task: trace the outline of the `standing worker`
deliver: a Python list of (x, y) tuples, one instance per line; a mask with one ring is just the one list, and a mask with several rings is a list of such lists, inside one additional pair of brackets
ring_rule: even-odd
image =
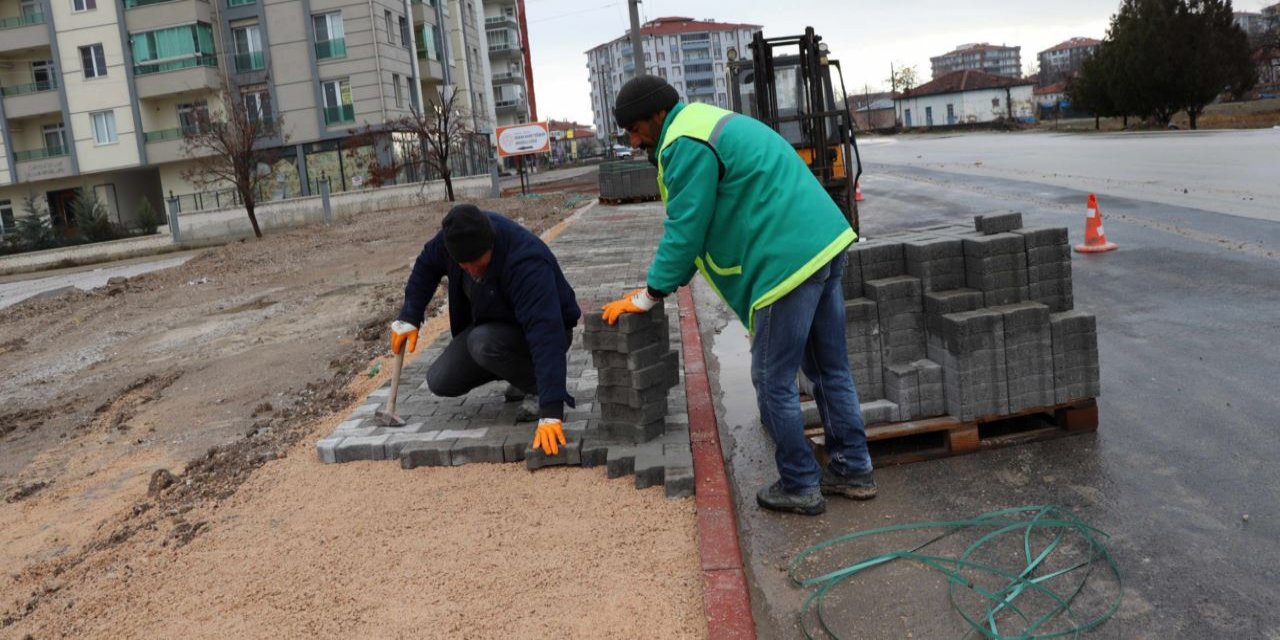
[[(667, 211), (665, 231), (647, 275), (647, 285), (604, 307), (604, 318), (612, 324), (623, 313), (643, 313), (690, 280), (696, 268), (753, 335), (751, 372), (762, 420), (776, 447), (775, 462), (781, 479), (757, 492), (757, 504), (766, 509), (816, 515), (826, 511), (825, 495), (840, 495), (854, 499), (872, 499), (876, 492), (860, 406), (847, 355), (842, 277), (846, 249), (857, 237), (837, 207), (790, 144), (770, 128), (755, 119), (709, 105), (680, 103), (677, 91), (660, 77), (642, 75), (627, 82), (618, 93), (614, 113), (617, 124), (627, 130), (632, 146), (647, 150), (657, 167), (658, 187)], [(806, 440), (796, 378), (799, 369), (811, 380), (825, 432), (830, 464), (822, 470)]]
[(413, 352), (423, 315), (442, 278), (448, 276), (449, 317), (452, 340), (441, 355), (429, 368), (426, 378), (427, 386), (436, 396), (457, 397), (493, 380), (508, 381), (507, 399), (516, 400), (527, 394), (537, 397), (539, 421), (532, 447), (554, 456), (566, 442), (562, 426), (565, 403), (575, 406), (566, 386), (566, 353), (581, 312), (574, 293), (547, 244), (526, 229), (497, 213), (485, 212), (467, 203), (452, 208), (442, 221), (442, 228), (424, 247), (415, 264), (405, 289), (405, 300), (398, 319), (391, 324), (391, 350), (397, 354), (407, 346)]

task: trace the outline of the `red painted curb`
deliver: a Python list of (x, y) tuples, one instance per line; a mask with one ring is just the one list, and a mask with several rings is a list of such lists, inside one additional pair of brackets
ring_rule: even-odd
[(699, 551), (704, 589), (704, 607), (710, 639), (756, 639), (756, 633), (742, 560), (735, 514), (723, 457), (691, 288), (685, 287), (679, 291), (679, 313), (684, 351), (685, 385), (688, 408), (690, 438), (693, 451)]

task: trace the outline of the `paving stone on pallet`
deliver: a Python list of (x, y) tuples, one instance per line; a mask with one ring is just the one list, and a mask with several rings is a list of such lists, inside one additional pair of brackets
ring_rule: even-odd
[(843, 295), (846, 300), (860, 298), (863, 294), (863, 281), (861, 265), (857, 256), (847, 252), (842, 274), (842, 283)]
[(870, 425), (898, 421), (899, 410), (896, 404), (888, 400), (878, 400), (874, 401), (861, 403), (861, 410), (865, 424)]
[(1067, 227), (1025, 227), (1012, 231), (1024, 238), (1025, 247), (1029, 250), (1047, 246), (1061, 246), (1069, 244), (1069, 236)]
[(424, 466), (451, 466), (451, 450), (457, 439), (439, 439), (403, 448), (400, 452), (400, 461), (402, 469), (411, 469)]
[(920, 392), (918, 371), (914, 365), (892, 365), (885, 367), (884, 380), (885, 398), (898, 405), (899, 415), (899, 420), (912, 420), (920, 414)]
[(1028, 248), (1026, 252), (1026, 259), (1028, 267), (1056, 264), (1071, 264), (1073, 257), (1071, 249), (1069, 245), (1063, 244), (1064, 245), (1044, 246)]
[(958, 238), (943, 236), (935, 236), (931, 235), (902, 242), (904, 258), (907, 268), (910, 269), (912, 264), (918, 264), (926, 262), (951, 260), (963, 258), (963, 248), (962, 243)]
[(1078, 310), (1051, 314), (1050, 322), (1055, 342), (1057, 337), (1079, 333), (1088, 333), (1096, 335), (1096, 318), (1093, 314)]
[(1025, 253), (1021, 251), (1011, 253), (991, 255), (986, 257), (965, 257), (963, 270), (970, 276), (980, 276), (986, 274), (1017, 270), (1024, 270), (1028, 269)]
[(864, 287), (867, 298), (881, 305), (889, 300), (906, 299), (918, 299), (921, 294), (920, 279), (911, 276), (900, 275), (890, 277), (864, 281)]
[(1071, 279), (1071, 262), (1051, 262), (1028, 267), (1028, 282), (1038, 282), (1052, 280)]
[(1005, 254), (1025, 254), (1025, 246), (1023, 236), (1012, 233), (999, 233), (990, 235), (967, 236), (963, 238), (963, 251), (967, 262), (973, 259), (980, 259)]
[(978, 215), (974, 218), (975, 229), (985, 235), (992, 235), (997, 233), (1013, 231), (1022, 227), (1022, 214), (1018, 212), (1010, 213)]
[(983, 304), (982, 292), (975, 289), (958, 288), (951, 290), (930, 292), (923, 295), (922, 300), (925, 313), (930, 316), (971, 311), (981, 308)]

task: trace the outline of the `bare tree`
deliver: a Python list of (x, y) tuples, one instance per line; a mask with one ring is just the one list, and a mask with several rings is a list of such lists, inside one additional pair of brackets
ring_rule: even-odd
[[(219, 92), (221, 107), (211, 112), (204, 108), (194, 113), (195, 122), (183, 132), (183, 152), (195, 164), (182, 172), (182, 177), (203, 190), (231, 185), (245, 208), (256, 237), (261, 238), (262, 234), (254, 211), (261, 190), (267, 183), (272, 172), (261, 167), (272, 167), (280, 155), (270, 138), (283, 130), (283, 118), (273, 113), (265, 113), (256, 106), (251, 107), (223, 72)], [(282, 134), (281, 142), (287, 142), (288, 136)]]
[[(380, 185), (392, 181), (405, 170), (422, 166), (429, 167), (444, 179), (448, 201), (456, 201), (452, 183), (453, 165), (457, 159), (456, 154), (469, 143), (475, 134), (470, 125), (471, 119), (466, 109), (459, 105), (458, 92), (454, 91), (450, 95), (428, 101), (421, 111), (414, 109), (411, 114), (390, 121), (379, 127), (368, 125), (358, 131), (353, 131), (346, 151), (348, 158), (360, 166), (369, 174), (371, 184)], [(358, 156), (357, 149), (377, 142), (391, 135), (393, 148), (397, 145), (394, 138), (407, 139), (412, 143), (395, 148), (381, 159), (377, 155)]]

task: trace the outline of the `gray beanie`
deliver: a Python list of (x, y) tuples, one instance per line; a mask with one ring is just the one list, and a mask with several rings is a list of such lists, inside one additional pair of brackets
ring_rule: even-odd
[(650, 75), (640, 75), (626, 82), (618, 93), (613, 111), (617, 125), (623, 128), (637, 121), (663, 110), (669, 111), (679, 100), (679, 94), (665, 79)]

